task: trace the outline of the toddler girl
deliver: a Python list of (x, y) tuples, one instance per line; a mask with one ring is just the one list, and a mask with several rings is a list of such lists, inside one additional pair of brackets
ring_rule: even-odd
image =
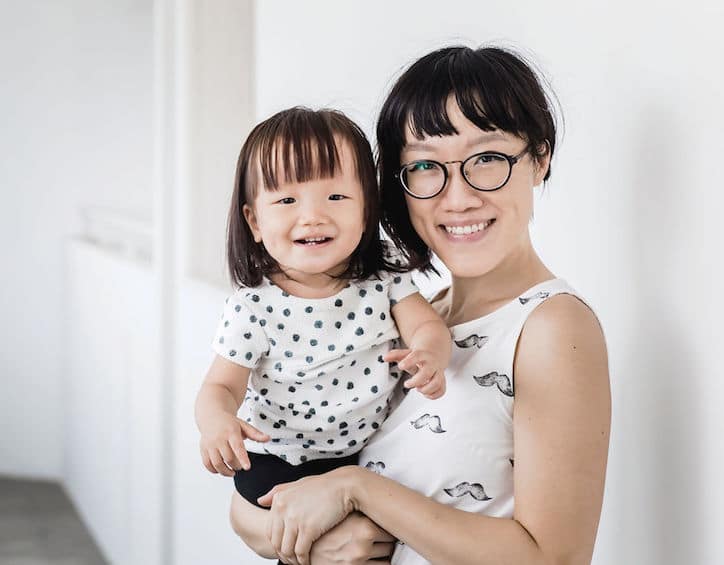
[[(391, 362), (414, 375), (404, 383), (432, 399), (445, 393), (444, 370), (450, 358), (450, 335), (444, 323), (421, 296), (399, 259), (393, 258), (379, 235), (376, 173), (370, 145), (359, 127), (338, 111), (293, 108), (274, 115), (254, 128), (240, 152), (228, 226), (228, 260), (232, 278), (239, 288), (227, 301), (214, 343), (215, 357), (195, 402), (203, 463), (210, 472), (235, 477), (236, 490), (252, 503), (277, 484), (357, 462), (357, 454), (386, 417), (398, 374), (390, 369)], [(393, 340), (401, 336), (407, 349), (392, 349)]]

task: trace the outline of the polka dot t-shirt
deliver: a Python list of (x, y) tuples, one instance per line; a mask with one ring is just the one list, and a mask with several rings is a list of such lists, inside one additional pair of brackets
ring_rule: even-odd
[(266, 444), (246, 439), (245, 446), (250, 452), (271, 454), (296, 465), (309, 460), (347, 456), (360, 450), (387, 416), (389, 402), (398, 376), (382, 358), (399, 335), (389, 310), (393, 304), (418, 291), (409, 273), (389, 273), (378, 279), (351, 282), (336, 295), (320, 299), (299, 298), (289, 294), (266, 279), (257, 288), (241, 288), (228, 298), (213, 346), (216, 353), (233, 362), (251, 369), (248, 391), (238, 416), (272, 437)]

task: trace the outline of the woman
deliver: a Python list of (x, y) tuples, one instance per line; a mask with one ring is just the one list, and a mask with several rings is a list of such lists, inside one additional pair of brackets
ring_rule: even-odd
[(602, 502), (610, 423), (610, 398), (605, 341), (596, 316), (571, 287), (551, 273), (534, 251), (529, 234), (534, 189), (548, 179), (557, 136), (551, 106), (534, 72), (519, 56), (501, 49), (452, 47), (435, 51), (415, 62), (398, 80), (384, 104), (377, 127), (385, 229), (414, 266), (428, 271), (433, 251), (452, 273), (452, 283), (431, 300), (453, 333), (454, 347), (445, 397), (431, 401), (412, 391), (405, 397), (361, 455), (361, 467), (347, 467), (276, 488), (259, 502), (273, 505), (268, 515), (252, 516), (234, 500), (231, 519), (236, 531), (264, 555), (279, 555), (284, 562), (306, 564), (311, 563), (360, 563), (389, 554), (392, 540), (398, 540), (391, 563), (515, 564), (544, 563), (590, 563)]

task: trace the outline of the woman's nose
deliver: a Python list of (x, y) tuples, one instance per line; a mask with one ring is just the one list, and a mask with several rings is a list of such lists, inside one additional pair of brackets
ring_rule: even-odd
[(478, 191), (471, 187), (463, 177), (462, 173), (458, 167), (450, 166), (448, 175), (447, 184), (442, 195), (442, 204), (447, 210), (454, 211), (460, 211), (480, 207), (483, 203), (484, 193)]

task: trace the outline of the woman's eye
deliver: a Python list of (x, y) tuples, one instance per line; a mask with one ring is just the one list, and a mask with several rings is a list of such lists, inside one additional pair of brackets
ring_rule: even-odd
[(337, 201), (338, 200), (342, 200), (346, 198), (346, 196), (341, 194), (333, 194), (329, 196), (329, 200)]
[(277, 203), (282, 204), (292, 204), (296, 202), (296, 201), (294, 198), (290, 197), (286, 197), (277, 201)]
[(503, 160), (501, 156), (494, 154), (481, 154), (475, 159), (475, 163), (484, 165), (487, 164), (495, 163), (499, 162)]
[(408, 172), (416, 172), (429, 171), (435, 169), (435, 164), (431, 162), (427, 161), (419, 161), (414, 163), (408, 168)]

